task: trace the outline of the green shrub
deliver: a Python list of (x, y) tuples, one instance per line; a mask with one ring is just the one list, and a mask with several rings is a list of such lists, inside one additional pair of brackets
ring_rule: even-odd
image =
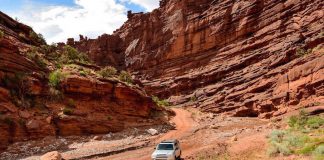
[(313, 105), (316, 106), (320, 106), (322, 104), (319, 102), (314, 102)]
[(119, 76), (119, 80), (120, 80), (127, 83), (128, 84), (132, 84), (133, 82), (132, 76), (130, 75), (131, 74), (125, 71), (121, 71), (120, 75)]
[(49, 79), (49, 86), (57, 89), (59, 88), (59, 85), (63, 79), (64, 79), (66, 75), (61, 72), (61, 70), (57, 70), (55, 71), (51, 73), (50, 72)]
[(87, 73), (86, 72), (82, 70), (82, 71), (79, 72), (81, 76), (86, 77), (87, 75)]
[(191, 97), (190, 100), (192, 102), (193, 102), (197, 101), (197, 97), (195, 95)]
[(46, 44), (46, 42), (42, 34), (38, 34), (33, 31), (30, 31), (29, 33), (29, 37), (32, 41), (42, 44)]
[(315, 160), (320, 160), (324, 159), (324, 144), (319, 145), (315, 150), (314, 150), (312, 154), (313, 154)]
[(44, 69), (47, 68), (48, 62), (46, 59), (38, 54), (37, 55), (37, 51), (32, 51), (34, 50), (27, 52), (27, 54), (26, 54), (28, 58), (29, 59), (33, 61), (40, 67)]
[(291, 128), (296, 129), (304, 129), (307, 121), (308, 119), (308, 113), (307, 113), (303, 110), (301, 110), (298, 116), (291, 116), (288, 121), (288, 124)]
[(116, 75), (117, 71), (114, 67), (109, 66), (107, 67), (106, 67), (100, 70), (98, 73), (100, 75), (104, 78), (112, 77)]
[(299, 114), (298, 116), (291, 116), (289, 119), (288, 123), (291, 128), (294, 129), (300, 130), (309, 128), (310, 129), (315, 129), (319, 128), (319, 127), (324, 125), (324, 119), (318, 116), (309, 116), (308, 113), (302, 110)]
[(64, 107), (63, 110), (63, 114), (68, 115), (72, 115), (73, 113), (73, 109), (72, 109), (68, 107)]
[(161, 107), (165, 107), (170, 106), (169, 102), (166, 100), (160, 100), (158, 97), (154, 96), (153, 95), (152, 99), (157, 105)]
[(28, 98), (30, 97), (30, 86), (28, 82), (28, 78), (26, 74), (22, 72), (17, 72), (13, 75), (5, 75), (2, 81), (3, 86), (10, 89), (10, 91), (11, 101), (18, 107), (23, 107), (27, 108), (30, 106), (28, 102)]
[(84, 64), (90, 63), (90, 60), (88, 56), (84, 53), (78, 51), (74, 48), (68, 45), (66, 46), (64, 46), (63, 50), (63, 54), (61, 56), (59, 61), (64, 64), (73, 63), (79, 62), (80, 63), (86, 63)]
[(276, 130), (272, 131), (268, 138), (270, 145), (267, 152), (269, 156), (273, 156), (279, 154), (285, 155), (294, 154), (299, 154), (308, 155), (313, 154), (313, 156), (318, 157), (318, 152), (322, 152), (316, 149), (324, 143), (324, 139), (322, 137), (323, 129), (322, 131), (323, 123), (323, 118), (319, 116), (311, 116), (306, 112), (302, 110), (299, 115), (290, 117), (288, 123), (290, 128), (286, 130)]
[(275, 130), (271, 132), (269, 138), (271, 142), (275, 142), (279, 143), (282, 142), (284, 137), (287, 133), (287, 131), (281, 130)]
[(324, 125), (324, 119), (318, 116), (314, 116), (309, 118), (308, 117), (306, 124), (309, 128), (313, 129), (317, 129)]
[(299, 48), (296, 50), (296, 54), (298, 57), (302, 57), (311, 53), (312, 53), (312, 50), (310, 49), (306, 50), (301, 48)]
[(1, 40), (4, 36), (4, 33), (1, 29), (0, 31), (0, 38)]

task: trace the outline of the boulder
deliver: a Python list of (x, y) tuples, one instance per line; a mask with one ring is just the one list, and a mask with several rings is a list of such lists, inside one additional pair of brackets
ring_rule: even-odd
[(101, 136), (95, 136), (91, 139), (94, 140), (99, 141), (103, 139), (103, 137)]
[(27, 119), (31, 117), (31, 114), (27, 111), (19, 111), (19, 115), (22, 119), (23, 118)]
[(26, 125), (27, 128), (33, 130), (31, 129), (35, 129), (35, 130), (40, 128), (40, 122), (37, 120), (31, 120), (27, 122)]
[(53, 152), (49, 152), (40, 157), (40, 160), (62, 160), (62, 157), (60, 153), (56, 151), (51, 151)]
[(158, 130), (151, 128), (152, 129), (148, 129), (147, 132), (148, 133), (153, 136), (159, 134)]

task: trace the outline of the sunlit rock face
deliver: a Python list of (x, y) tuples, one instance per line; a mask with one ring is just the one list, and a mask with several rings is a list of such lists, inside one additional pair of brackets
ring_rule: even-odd
[[(111, 36), (104, 35), (95, 40), (76, 42), (78, 46), (89, 46), (81, 49), (88, 52), (91, 57), (100, 65), (112, 65), (129, 70), (143, 83), (147, 92), (170, 100), (173, 104), (182, 105), (194, 105), (204, 111), (209, 111), (218, 113), (225, 112), (235, 116), (254, 116), (267, 117), (285, 112), (290, 106), (303, 105), (311, 102), (322, 101), (324, 92), (323, 83), (324, 76), (323, 71), (324, 62), (323, 51), (323, 8), (324, 2), (320, 0), (308, 0), (268, 1), (260, 0), (248, 1), (240, 0), (236, 1), (226, 0), (222, 1), (208, 0), (165, 0), (160, 3), (161, 7), (149, 13), (130, 13), (128, 21)], [(103, 37), (111, 37), (104, 40)]]

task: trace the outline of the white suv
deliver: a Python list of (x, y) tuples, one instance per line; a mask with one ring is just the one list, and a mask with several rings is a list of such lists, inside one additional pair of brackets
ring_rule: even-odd
[(178, 140), (165, 140), (158, 144), (153, 153), (151, 157), (152, 157), (152, 160), (180, 160), (181, 155), (181, 151), (180, 147), (179, 142)]

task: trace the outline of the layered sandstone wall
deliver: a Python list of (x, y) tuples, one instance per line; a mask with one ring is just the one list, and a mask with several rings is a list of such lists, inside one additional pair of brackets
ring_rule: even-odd
[(285, 1), (271, 0), (236, 1), (228, 0), (221, 1), (211, 0), (166, 0), (161, 2), (161, 7), (149, 13), (132, 14), (129, 19), (120, 29), (116, 30), (113, 36), (120, 37), (118, 48), (124, 56), (124, 66), (141, 80), (147, 92), (165, 98), (169, 98), (172, 103), (176, 104), (195, 105), (205, 111), (220, 112), (226, 112), (230, 111), (232, 115), (243, 116), (269, 116), (274, 115), (291, 105), (302, 105), (309, 102), (323, 101), (323, 39), (324, 25), (323, 10), (324, 2), (320, 0), (289, 0)]

